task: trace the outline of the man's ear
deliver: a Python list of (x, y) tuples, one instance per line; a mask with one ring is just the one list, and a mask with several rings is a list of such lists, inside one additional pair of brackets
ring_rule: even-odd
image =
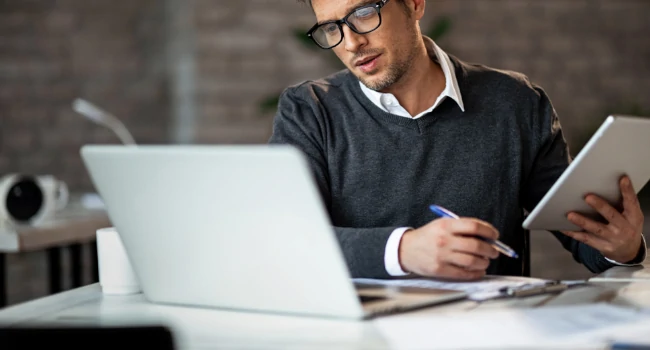
[(403, 3), (399, 5), (404, 6), (406, 11), (408, 11), (409, 16), (413, 16), (416, 20), (420, 20), (424, 16), (426, 4), (426, 0), (395, 0)]

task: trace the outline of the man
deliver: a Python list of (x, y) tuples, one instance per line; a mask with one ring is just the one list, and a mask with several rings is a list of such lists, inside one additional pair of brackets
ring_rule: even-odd
[[(323, 49), (332, 49), (348, 68), (322, 80), (305, 82), (286, 89), (281, 96), (270, 142), (295, 145), (308, 157), (351, 273), (355, 277), (386, 278), (410, 274), (453, 279), (476, 279), (486, 274), (527, 275), (530, 267), (524, 264), (530, 247), (522, 226), (524, 210), (531, 211), (570, 163), (570, 158), (558, 118), (545, 92), (521, 74), (466, 63), (445, 53), (430, 39), (421, 35), (419, 23), (425, 12), (425, 0), (314, 0), (310, 3), (318, 21), (308, 34)], [(625, 177), (619, 181), (625, 205), (620, 212), (597, 196), (589, 196), (585, 199), (607, 219), (607, 223), (596, 222), (572, 212), (567, 217), (585, 231), (553, 233), (576, 260), (593, 272), (601, 272), (615, 265), (636, 264), (645, 260), (646, 249), (641, 230), (644, 218), (631, 182)], [(500, 254), (477, 236), (499, 239), (525, 258), (513, 259)], [(428, 210), (430, 204), (440, 205), (458, 214), (460, 219), (438, 218)]]

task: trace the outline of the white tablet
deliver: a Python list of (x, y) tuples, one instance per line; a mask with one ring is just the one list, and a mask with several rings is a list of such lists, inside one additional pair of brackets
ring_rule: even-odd
[(622, 199), (619, 184), (620, 177), (628, 174), (637, 193), (643, 188), (650, 178), (650, 118), (619, 116), (609, 116), (600, 127), (568, 167), (525, 220), (522, 227), (531, 230), (560, 230), (582, 231), (579, 227), (571, 223), (566, 217), (569, 212), (574, 211), (595, 219), (602, 220), (599, 214), (584, 201), (584, 197), (590, 193), (598, 195), (614, 204), (620, 204)]

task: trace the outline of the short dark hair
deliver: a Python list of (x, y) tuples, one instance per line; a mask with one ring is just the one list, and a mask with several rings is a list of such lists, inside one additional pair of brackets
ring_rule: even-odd
[[(297, 0), (298, 3), (307, 4), (311, 9), (312, 7), (312, 0)], [(402, 0), (395, 0), (401, 3), (403, 5), (405, 5), (404, 1)]]

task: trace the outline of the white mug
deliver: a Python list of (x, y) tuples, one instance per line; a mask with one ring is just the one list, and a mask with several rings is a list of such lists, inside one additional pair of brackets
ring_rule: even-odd
[(69, 199), (69, 190), (65, 182), (59, 180), (51, 175), (34, 176), (33, 175), (13, 173), (3, 176), (0, 180), (0, 221), (14, 226), (23, 225), (37, 226), (67, 206)]
[(140, 293), (141, 289), (136, 275), (133, 269), (129, 258), (125, 250), (118, 232), (114, 227), (110, 227), (97, 230), (96, 235), (97, 252), (99, 276), (99, 283), (104, 294), (109, 295), (123, 295)]

